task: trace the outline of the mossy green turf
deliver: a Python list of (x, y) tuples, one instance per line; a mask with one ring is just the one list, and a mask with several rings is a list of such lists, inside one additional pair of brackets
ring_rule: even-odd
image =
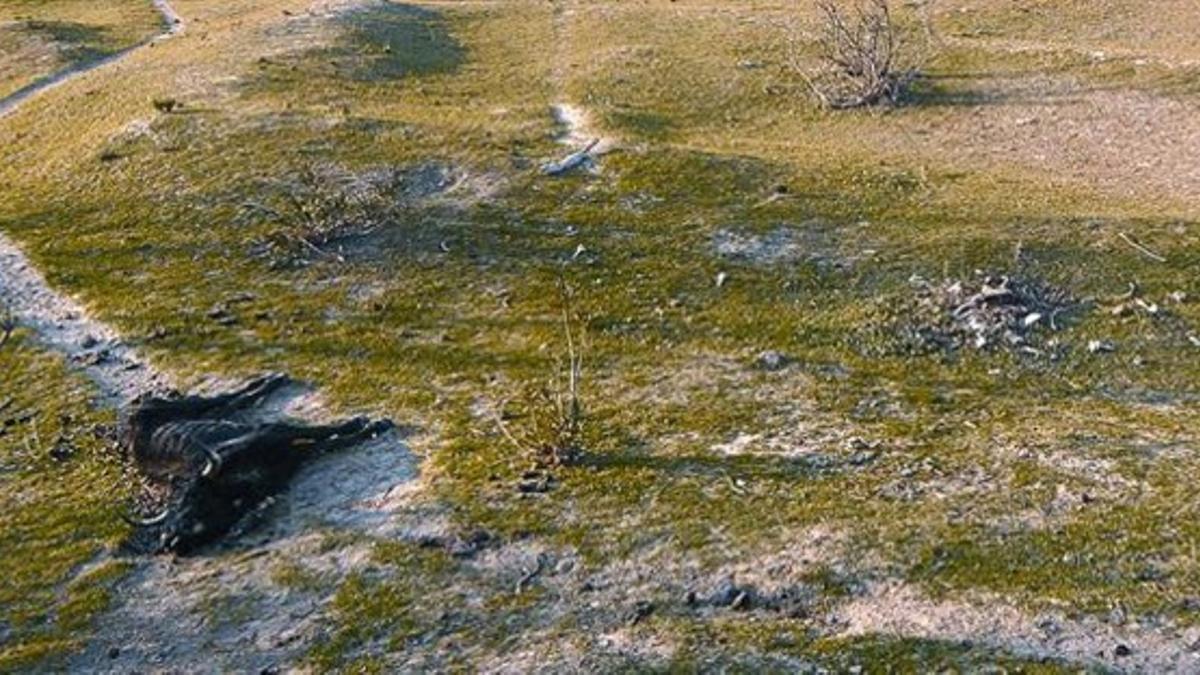
[[(666, 540), (715, 566), (714, 537), (743, 546), (792, 536), (809, 524), (848, 528), (853, 549), (933, 592), (996, 591), (1019, 603), (1098, 612), (1113, 605), (1193, 623), (1198, 529), (1188, 524), (1193, 454), (1157, 461), (1158, 450), (1194, 442), (1197, 350), (1188, 340), (1198, 305), (1171, 306), (1167, 317), (1112, 315), (1101, 304), (1057, 335), (1070, 349), (1057, 362), (993, 351), (917, 356), (904, 354), (885, 327), (906, 310), (913, 276), (967, 278), (982, 270), (1036, 277), (1086, 299), (1115, 295), (1136, 279), (1148, 299), (1179, 291), (1200, 296), (1195, 214), (1159, 198), (1118, 199), (1017, 166), (979, 171), (894, 151), (878, 156), (855, 139), (899, 119), (944, 113), (935, 100), (886, 114), (822, 115), (808, 108), (777, 63), (769, 21), (731, 21), (722, 13), (580, 4), (573, 19), (537, 2), (485, 6), (383, 9), (317, 24), (328, 43), (320, 48), (288, 46), (286, 29), (212, 28), (214, 40), (261, 40), (260, 52), (217, 64), (213, 79), (237, 76), (167, 116), (117, 91), (98, 95), (125, 119), (149, 119), (148, 133), (89, 135), (72, 155), (54, 148), (54, 170), (22, 156), (0, 168), (0, 228), (21, 242), (54, 286), (77, 294), (163, 366), (186, 377), (280, 370), (315, 381), (337, 407), (385, 414), (428, 431), (416, 439), (430, 486), (464, 527), (575, 548), (592, 567)], [(304, 268), (274, 269), (251, 253), (273, 225), (241, 208), (263, 185), (315, 160), (355, 170), (445, 163), (500, 187), (482, 201), (418, 206), (344, 261), (319, 260)], [(539, 499), (523, 499), (512, 488), (526, 461), (476, 409), (552, 376), (563, 354), (556, 283), (568, 282), (587, 326), (585, 456), (579, 467), (558, 471), (559, 488)], [(463, 570), (427, 551), (387, 553), (394, 577), (340, 580), (336, 632), (312, 657), (330, 667), (436, 629), (416, 592)], [(582, 103), (624, 148), (604, 158), (602, 175), (549, 180), (536, 173), (538, 162), (562, 155), (549, 107), (560, 95)], [(1076, 492), (1095, 490), (1098, 479), (1019, 456), (1022, 447), (1112, 461), (1114, 472), (1142, 486), (1133, 494), (1099, 491), (1095, 504), (1025, 531), (997, 528), (997, 520), (1041, 511), (1061, 484)], [(711, 243), (718, 230), (763, 234), (786, 225), (810, 235), (818, 258), (786, 264), (760, 265), (718, 258)], [(711, 448), (738, 435), (787, 428), (839, 431), (819, 450), (833, 459), (717, 455)], [(959, 658), (957, 648), (902, 643), (843, 645), (867, 659), (905, 653), (918, 670)], [(947, 482), (980, 469), (991, 478), (988, 489), (901, 498), (889, 489), (897, 480)], [(516, 631), (535, 622), (523, 608), (476, 609), (448, 594), (445, 603), (487, 625)], [(687, 629), (719, 632), (736, 652), (775, 628), (733, 623)], [(80, 510), (48, 510), (110, 520), (114, 499), (80, 490)], [(788, 354), (798, 365), (780, 375), (753, 369), (754, 356), (767, 348)], [(842, 441), (854, 435), (879, 445), (874, 461), (854, 465)], [(998, 53), (950, 53), (934, 68), (949, 74)], [(249, 292), (253, 299), (233, 305), (234, 325), (214, 323), (209, 308)], [(1157, 263), (1119, 241), (1120, 231), (1137, 237), (1168, 258)], [(32, 135), (40, 101), (15, 122)], [(204, 56), (210, 48), (186, 36), (176, 48)], [(1090, 340), (1113, 340), (1116, 354), (1089, 353)], [(54, 540), (37, 536), (27, 546), (55, 548)], [(746, 59), (765, 61), (766, 68), (740, 69)], [(788, 198), (765, 202), (780, 184)]]
[(21, 332), (0, 351), (0, 372), (5, 373), (0, 395), (0, 420), (6, 421), (0, 435), (0, 564), (0, 672), (42, 662), (68, 651), (87, 636), (91, 618), (109, 604), (109, 589), (125, 568), (124, 563), (99, 559), (104, 552), (111, 552), (128, 530), (119, 515), (130, 490), (113, 449), (96, 432), (113, 422), (112, 411), (94, 409), (88, 384), (69, 372), (60, 358), (42, 352)]

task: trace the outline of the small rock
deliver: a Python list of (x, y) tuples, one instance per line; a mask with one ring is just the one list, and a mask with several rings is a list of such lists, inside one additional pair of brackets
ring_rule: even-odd
[(91, 349), (98, 345), (99, 342), (96, 337), (88, 333), (83, 339), (80, 344), (81, 348), (86, 349)]
[(1046, 635), (1052, 637), (1061, 633), (1062, 629), (1058, 622), (1055, 619), (1047, 617), (1038, 622), (1037, 627)]
[(520, 481), (517, 486), (517, 491), (522, 494), (543, 494), (549, 492), (552, 488), (552, 483), (550, 479), (546, 477), (535, 479), (528, 479)]
[[(476, 530), (468, 536), (464, 538), (456, 538), (447, 548), (452, 556), (460, 558), (468, 558), (474, 556), (493, 542), (493, 536), (488, 532), (484, 530)], [(440, 544), (441, 540), (435, 537), (433, 539)]]
[(727, 273), (722, 271), (717, 274), (715, 282), (716, 287), (719, 288), (723, 287), (726, 282), (728, 277)]
[(871, 450), (861, 450), (855, 452), (847, 458), (847, 463), (853, 466), (864, 466), (870, 463), (876, 459), (877, 453)]
[(238, 292), (227, 297), (227, 302), (231, 304), (250, 302), (257, 299), (257, 295), (251, 292)]
[(647, 618), (654, 612), (655, 608), (654, 604), (649, 601), (642, 600), (637, 602), (630, 614), (628, 621), (629, 625), (635, 625)]
[(791, 363), (791, 359), (779, 352), (774, 350), (769, 350), (760, 354), (757, 359), (756, 363), (758, 367), (769, 372), (776, 372), (784, 369)]
[(1124, 644), (1118, 644), (1115, 649), (1114, 653), (1116, 657), (1126, 657), (1131, 656), (1132, 652), (1131, 648)]
[(56, 462), (64, 462), (70, 459), (75, 453), (75, 449), (68, 439), (59, 439), (49, 452), (49, 456)]
[(1088, 343), (1087, 348), (1089, 352), (1094, 354), (1099, 353), (1110, 353), (1117, 350), (1113, 342), (1105, 340), (1093, 340)]
[(80, 361), (86, 366), (96, 366), (109, 361), (111, 354), (106, 350), (97, 350), (99, 351), (90, 352), (81, 356)]
[(1115, 607), (1110, 611), (1108, 619), (1110, 624), (1117, 625), (1123, 625), (1126, 620), (1126, 615), (1124, 611), (1121, 607)]
[(120, 656), (120, 649), (115, 646), (111, 646), (107, 651), (107, 658), (115, 660)]
[(217, 304), (206, 313), (207, 317), (213, 320), (220, 325), (227, 326), (234, 324), (238, 320), (229, 311), (225, 304)]
[(559, 561), (555, 567), (555, 574), (561, 575), (570, 573), (575, 567), (574, 559), (566, 558)]

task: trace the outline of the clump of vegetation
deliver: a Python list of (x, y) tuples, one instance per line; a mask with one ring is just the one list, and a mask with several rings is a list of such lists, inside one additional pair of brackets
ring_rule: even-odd
[[(574, 307), (574, 291), (564, 280), (560, 280), (558, 286), (561, 305), (562, 339), (565, 355), (556, 358), (552, 373), (546, 380), (528, 384), (510, 408), (506, 402), (502, 404), (496, 418), (500, 431), (532, 465), (532, 471), (538, 472), (573, 464), (579, 460), (584, 417), (581, 389), (583, 382), (583, 351), (586, 347), (586, 334), (582, 328), (582, 321)], [(515, 420), (522, 422), (516, 429), (510, 426), (506, 420)], [(542, 476), (529, 476), (534, 480)]]
[(88, 639), (92, 619), (108, 605), (112, 583), (128, 569), (108, 557), (128, 531), (119, 516), (119, 502), (131, 491), (122, 463), (104, 433), (112, 421), (112, 412), (96, 410), (90, 403), (93, 393), (62, 359), (45, 352), (16, 332), (0, 354), (0, 371), (4, 385), (0, 390), (0, 575), (6, 580), (0, 587), (0, 672), (62, 669), (50, 665)]
[(897, 104), (909, 86), (917, 77), (930, 52), (930, 30), (920, 31), (907, 28), (895, 18), (889, 0), (853, 0), (851, 9), (844, 9), (840, 0), (815, 0), (821, 23), (816, 39), (820, 65), (814, 69), (793, 58), (795, 68), (822, 106), (832, 109), (844, 109)]
[(365, 175), (356, 175), (333, 166), (311, 163), (303, 166), (291, 177), (266, 183), (264, 201), (248, 201), (243, 206), (248, 216), (264, 216), (275, 226), (256, 249), (256, 253), (271, 260), (273, 267), (303, 265), (315, 259), (342, 261), (343, 257), (337, 250), (336, 243), (348, 237), (364, 235), (395, 219), (405, 207), (410, 191), (406, 190), (407, 174), (399, 169), (389, 169)]
[(152, 104), (155, 109), (160, 112), (169, 114), (183, 107), (183, 103), (176, 99), (167, 97), (169, 98), (156, 98), (152, 100)]

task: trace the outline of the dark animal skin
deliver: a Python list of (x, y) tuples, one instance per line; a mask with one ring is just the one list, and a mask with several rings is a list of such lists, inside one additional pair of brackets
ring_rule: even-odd
[(253, 380), (234, 392), (212, 396), (143, 396), (133, 402), (122, 424), (121, 441), (139, 469), (150, 482), (168, 494), (166, 511), (154, 518), (139, 523), (129, 546), (136, 551), (190, 554), (228, 533), (246, 514), (285, 489), (301, 465), (320, 454), (361, 443), (393, 427), (391, 423), (358, 417), (337, 424), (315, 425), (289, 421), (263, 420), (262, 404), (271, 394), (294, 383), (288, 376), (275, 374)]

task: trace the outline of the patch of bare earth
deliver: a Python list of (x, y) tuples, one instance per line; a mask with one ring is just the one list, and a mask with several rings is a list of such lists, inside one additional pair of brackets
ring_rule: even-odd
[(1193, 648), (1200, 637), (1200, 629), (1156, 629), (1109, 623), (1097, 618), (1071, 619), (1056, 613), (1031, 616), (997, 598), (984, 597), (949, 600), (931, 600), (906, 584), (895, 582), (873, 584), (866, 593), (850, 601), (835, 613), (836, 620), (843, 624), (841, 636), (884, 635), (925, 638), (997, 647), (1019, 655), (1036, 658), (1051, 657), (1089, 666), (1128, 672), (1195, 672), (1200, 666), (1200, 653)]
[(977, 166), (1018, 165), (1073, 183), (1094, 187), (1112, 195), (1127, 198), (1158, 196), (1181, 202), (1200, 198), (1200, 163), (1194, 161), (1200, 151), (1200, 119), (1194, 102), (1140, 91), (1098, 88), (1081, 83), (1037, 77), (1016, 84), (986, 80), (964, 83), (967, 91), (931, 116), (923, 116), (920, 123), (897, 122), (908, 127), (903, 134), (893, 135), (892, 124), (887, 127), (890, 138), (875, 139), (883, 145), (902, 143), (909, 151)]

